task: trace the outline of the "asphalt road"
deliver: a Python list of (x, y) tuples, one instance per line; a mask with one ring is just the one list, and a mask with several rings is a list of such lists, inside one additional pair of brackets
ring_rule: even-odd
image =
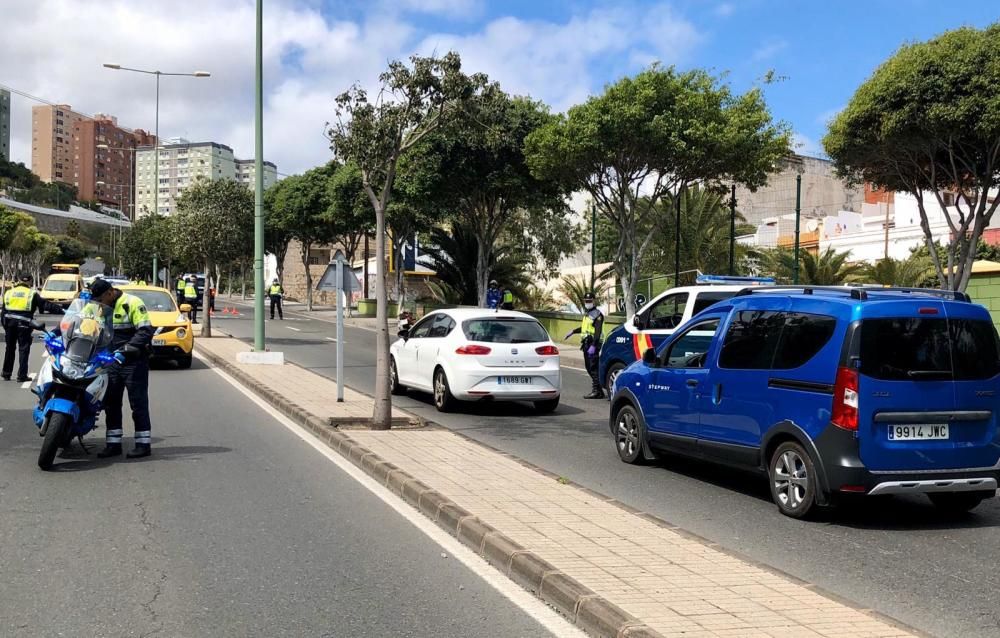
[[(192, 370), (156, 369), (150, 382), (155, 456), (143, 461), (99, 461), (77, 449), (70, 458), (57, 459), (58, 471), (44, 473), (35, 466), (40, 440), (29, 415), (35, 398), (12, 381), (0, 384), (0, 635), (7, 636), (379, 636), (550, 636), (540, 624), (332, 463), (197, 360)], [(102, 430), (87, 437), (93, 452), (102, 444)], [(38, 370), (41, 347), (35, 344), (32, 370)]]
[[(1000, 636), (1000, 578), (997, 567), (1000, 538), (1000, 499), (989, 500), (969, 515), (953, 518), (944, 517), (923, 498), (879, 498), (824, 514), (819, 521), (802, 522), (782, 517), (771, 502), (765, 481), (756, 476), (686, 459), (668, 458), (648, 467), (627, 466), (618, 460), (608, 428), (608, 403), (580, 399), (590, 388), (587, 374), (563, 368), (563, 400), (555, 414), (539, 416), (526, 404), (470, 404), (457, 414), (437, 414), (429, 396), (413, 392), (393, 399), (399, 406), (629, 504), (834, 593), (941, 637)], [(335, 377), (334, 324), (286, 312), (286, 320), (266, 323), (269, 347), (284, 351), (286, 359), (330, 377)], [(374, 331), (345, 327), (345, 382), (370, 394), (374, 389)], [(252, 319), (248, 315), (217, 320), (217, 325), (242, 339), (252, 337)]]

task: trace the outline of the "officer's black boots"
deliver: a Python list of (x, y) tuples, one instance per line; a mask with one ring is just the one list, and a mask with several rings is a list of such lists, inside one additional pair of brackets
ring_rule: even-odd
[(136, 443), (134, 448), (132, 451), (128, 452), (126, 456), (130, 459), (147, 457), (151, 455), (151, 445), (147, 443)]
[(110, 444), (106, 444), (105, 448), (97, 453), (97, 457), (102, 459), (114, 457), (122, 455), (122, 447), (120, 443), (114, 443)]

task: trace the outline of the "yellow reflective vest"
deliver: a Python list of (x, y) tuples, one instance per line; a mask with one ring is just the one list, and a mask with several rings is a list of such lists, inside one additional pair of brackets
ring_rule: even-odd
[(31, 310), (35, 291), (23, 285), (17, 285), (6, 292), (4, 296), (4, 311), (29, 314)]
[(185, 299), (197, 300), (197, 290), (195, 284), (187, 282), (184, 288), (184, 295)]

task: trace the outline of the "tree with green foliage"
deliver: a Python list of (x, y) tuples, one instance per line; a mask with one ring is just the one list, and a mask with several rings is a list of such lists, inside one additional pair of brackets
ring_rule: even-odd
[(328, 183), (328, 196), (330, 204), (330, 222), (333, 226), (332, 233), (335, 241), (343, 246), (347, 259), (351, 261), (355, 259), (358, 247), (365, 236), (371, 234), (375, 222), (373, 210), (365, 192), (360, 169), (351, 162), (337, 167)]
[(335, 161), (309, 170), (303, 174), (289, 177), (276, 184), (270, 214), (275, 225), (283, 229), (294, 239), (298, 241), (300, 246), (300, 259), (305, 272), (306, 282), (306, 311), (313, 311), (313, 290), (309, 259), (310, 252), (314, 246), (331, 242), (334, 236), (334, 226), (330, 218), (331, 210), (329, 183), (337, 168)]
[(7, 281), (11, 281), (16, 277), (18, 268), (20, 268), (23, 254), (32, 241), (32, 237), (39, 232), (32, 217), (25, 213), (0, 205), (0, 276), (0, 290), (3, 290)]
[(639, 279), (643, 257), (653, 238), (647, 230), (660, 200), (670, 192), (680, 192), (693, 183), (715, 184), (722, 180), (744, 184), (753, 189), (764, 184), (776, 161), (789, 152), (790, 133), (786, 124), (773, 122), (759, 87), (737, 96), (719, 79), (701, 70), (682, 72), (654, 65), (636, 76), (625, 78), (607, 87), (604, 93), (570, 109), (566, 115), (528, 135), (525, 154), (534, 174), (541, 178), (558, 180), (570, 190), (584, 190), (591, 196), (599, 214), (612, 221), (620, 236), (613, 263), (624, 293), (628, 317), (635, 315), (634, 288)]
[[(177, 231), (173, 233), (177, 255), (204, 268), (206, 275), (205, 290), (218, 286), (213, 281), (216, 264), (228, 264), (252, 251), (253, 239), (254, 194), (251, 190), (231, 179), (211, 181), (200, 179), (183, 192), (177, 202), (177, 211), (170, 219)], [(202, 337), (211, 337), (211, 312), (202, 313)]]
[[(951, 31), (926, 42), (904, 45), (859, 87), (846, 107), (833, 120), (822, 144), (840, 173), (856, 183), (868, 182), (886, 190), (906, 192), (916, 197), (925, 241), (929, 248), (936, 240), (947, 241), (944, 260), (935, 249), (927, 251), (945, 289), (964, 290), (968, 283), (977, 244), (1000, 202), (989, 193), (1000, 184), (1000, 101), (996, 96), (996, 86), (1000, 85), (1000, 23), (983, 29), (963, 28)], [(927, 209), (930, 201), (946, 211), (950, 237), (934, 238), (931, 233)], [(954, 193), (955, 205), (944, 199)]]
[(573, 226), (566, 198), (566, 187), (555, 178), (540, 178), (532, 173), (525, 159), (524, 143), (529, 134), (556, 120), (543, 104), (524, 97), (511, 97), (492, 84), (470, 107), (470, 113), (456, 126), (432, 135), (415, 153), (424, 164), (422, 172), (431, 176), (425, 189), (438, 208), (451, 211), (451, 218), (475, 233), (478, 246), (478, 256), (475, 269), (478, 305), (485, 306), (492, 253), (504, 233), (513, 228), (525, 229), (523, 242), (531, 244), (534, 252), (550, 265), (557, 264), (564, 254), (572, 249)]
[[(850, 251), (839, 252), (830, 247), (816, 255), (804, 250), (800, 251), (799, 266), (799, 283), (806, 285), (841, 285), (862, 280), (867, 269), (864, 263), (849, 263)], [(795, 264), (794, 252), (788, 249), (780, 248), (768, 251), (762, 251), (762, 259), (768, 273), (773, 275), (779, 284), (789, 284), (794, 280)]]
[(361, 171), (364, 188), (375, 214), (375, 235), (378, 275), (376, 279), (376, 383), (374, 395), (373, 427), (381, 430), (391, 428), (391, 398), (389, 386), (389, 358), (388, 301), (386, 285), (386, 214), (393, 195), (393, 188), (400, 157), (422, 140), (463, 113), (468, 103), (486, 83), (485, 75), (468, 76), (462, 72), (460, 56), (453, 52), (440, 58), (412, 56), (409, 65), (394, 60), (379, 78), (381, 86), (374, 101), (370, 100), (366, 91), (357, 84), (337, 98), (336, 121), (327, 132), (335, 155), (344, 162), (353, 162)]
[[(145, 275), (151, 273), (153, 256), (172, 270), (179, 255), (179, 246), (174, 237), (176, 231), (186, 234), (176, 223), (174, 218), (150, 212), (136, 220), (130, 229), (125, 231), (118, 246), (118, 258), (125, 273)], [(193, 262), (189, 265), (201, 266)]]
[(88, 253), (87, 249), (82, 242), (78, 239), (68, 235), (58, 235), (53, 238), (58, 252), (57, 259), (62, 263), (80, 263), (87, 257)]

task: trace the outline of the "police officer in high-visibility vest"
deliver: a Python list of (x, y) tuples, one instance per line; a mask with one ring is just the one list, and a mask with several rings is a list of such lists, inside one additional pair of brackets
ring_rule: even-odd
[(504, 288), (502, 295), (502, 300), (500, 306), (501, 309), (508, 310), (514, 310), (514, 297), (512, 292), (510, 289)]
[(588, 399), (600, 399), (604, 397), (603, 390), (599, 382), (598, 373), (600, 350), (602, 344), (604, 317), (603, 313), (594, 303), (594, 296), (592, 292), (587, 292), (584, 298), (584, 308), (585, 312), (581, 322), (581, 326), (567, 333), (564, 340), (568, 340), (571, 336), (578, 333), (582, 335), (581, 348), (584, 353), (586, 369), (592, 380), (592, 392), (583, 398)]
[(278, 279), (275, 277), (268, 289), (268, 296), (270, 300), (270, 319), (273, 321), (276, 307), (279, 315), (279, 320), (283, 320), (282, 300), (284, 292), (284, 290)]
[(175, 288), (177, 301), (178, 304), (182, 304), (184, 301), (184, 297), (186, 285), (186, 282), (183, 276), (179, 276), (177, 280)]
[(149, 456), (151, 452), (151, 425), (148, 402), (149, 366), (148, 360), (149, 348), (154, 332), (147, 309), (140, 298), (113, 287), (104, 279), (96, 279), (91, 286), (92, 299), (113, 309), (114, 335), (111, 350), (121, 351), (130, 346), (139, 353), (117, 367), (109, 369), (108, 379), (109, 383), (103, 402), (106, 418), (106, 446), (98, 455), (99, 459), (122, 455), (123, 421), (122, 413), (123, 395), (127, 389), (135, 432), (135, 448), (127, 454), (127, 458), (139, 458)]
[(184, 289), (184, 302), (191, 306), (190, 318), (192, 323), (197, 323), (197, 277), (193, 275), (188, 277)]
[(28, 324), (33, 318), (35, 312), (44, 310), (44, 301), (31, 287), (31, 277), (23, 274), (11, 289), (6, 291), (3, 298), (3, 309), (0, 313), (0, 321), (5, 331), (5, 350), (2, 368), (2, 379), (10, 380), (13, 370), (15, 350), (18, 356), (18, 368), (17, 381), (23, 382), (29, 381), (28, 372), (29, 358), (32, 335), (32, 329)]

